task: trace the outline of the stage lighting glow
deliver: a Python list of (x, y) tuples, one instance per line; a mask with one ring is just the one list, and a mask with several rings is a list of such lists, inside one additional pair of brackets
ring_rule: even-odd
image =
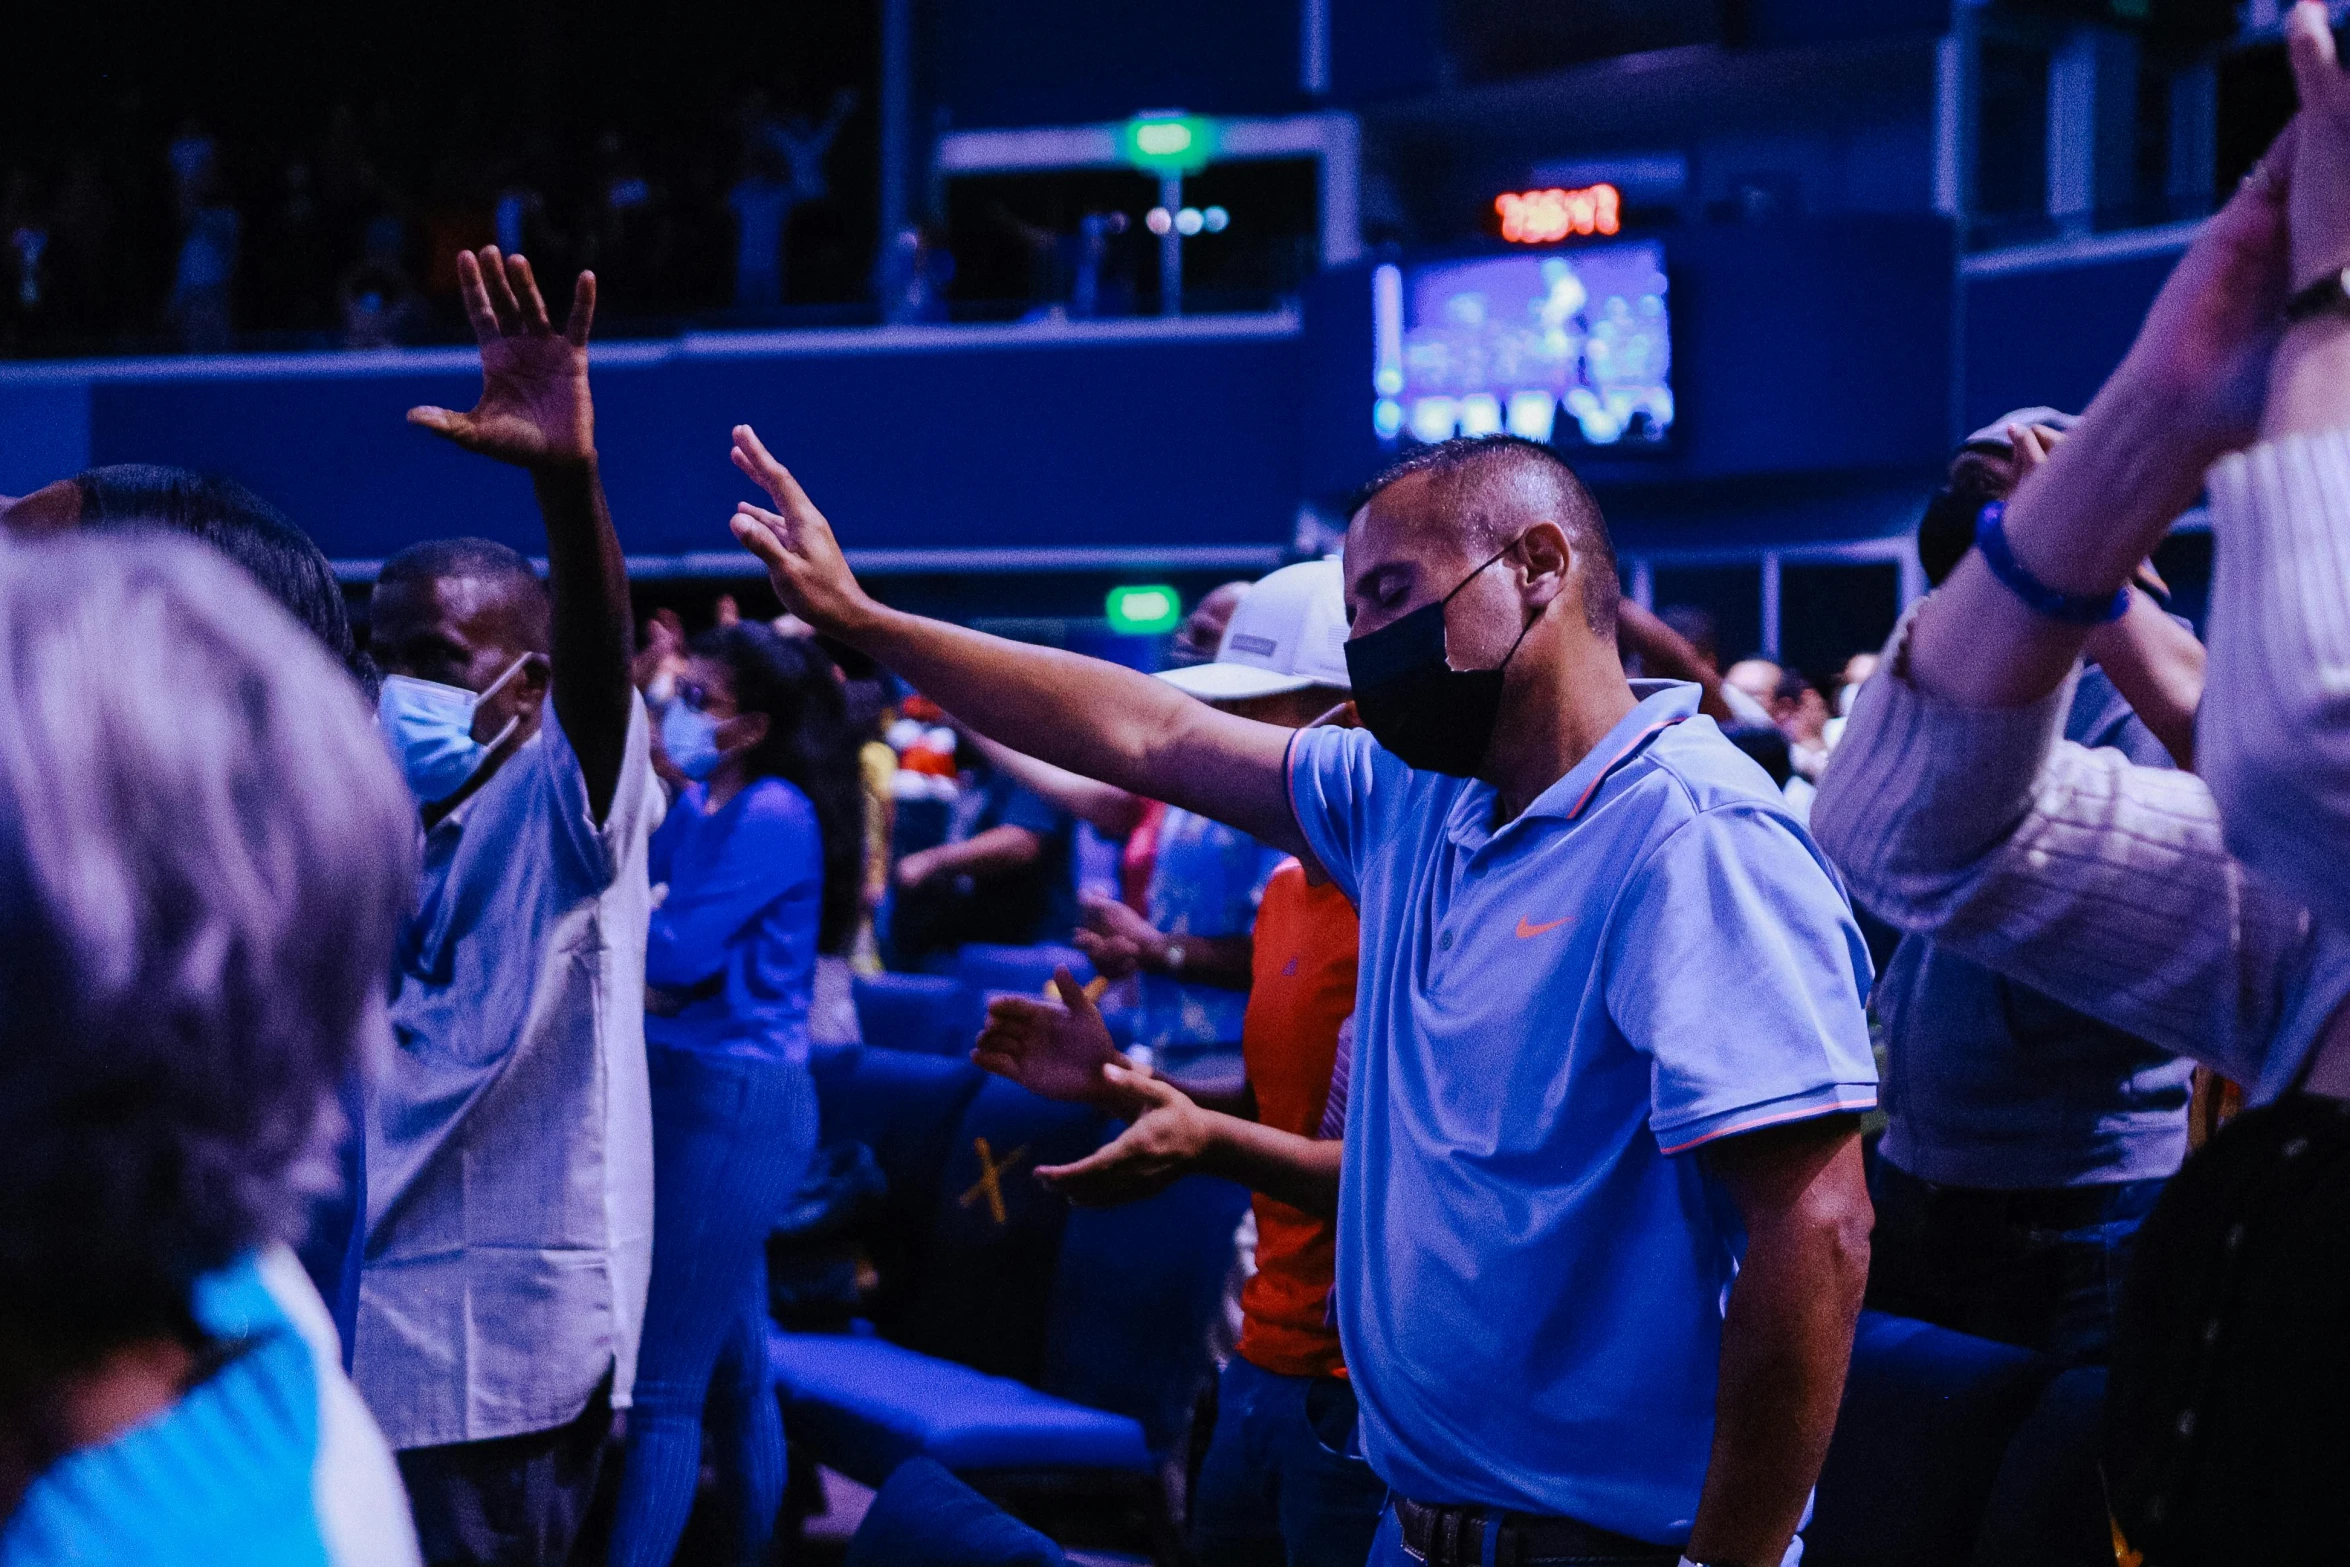
[(1174, 221), (1172, 215), (1163, 207), (1153, 207), (1146, 216), (1145, 225), (1153, 235), (1164, 236), (1172, 229)]
[(1204, 226), (1204, 216), (1196, 209), (1187, 207), (1180, 210), (1175, 216), (1174, 225), (1177, 232), (1186, 237), (1191, 237), (1201, 233)]
[(1213, 161), (1221, 137), (1217, 121), (1199, 116), (1144, 116), (1127, 122), (1121, 129), (1122, 154), (1129, 165), (1161, 172), (1190, 172)]
[(1209, 233), (1220, 233), (1229, 225), (1230, 217), (1228, 210), (1220, 206), (1210, 206), (1202, 213), (1205, 230)]
[(1105, 601), (1105, 614), (1111, 629), (1122, 634), (1154, 634), (1173, 630), (1180, 622), (1182, 609), (1180, 596), (1175, 588), (1165, 585), (1134, 585), (1112, 588)]

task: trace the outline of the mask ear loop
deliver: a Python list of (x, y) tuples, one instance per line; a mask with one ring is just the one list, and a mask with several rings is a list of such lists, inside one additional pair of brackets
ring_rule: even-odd
[[(519, 657), (486, 688), (476, 697), (476, 705), (487, 700), (504, 686), (527, 665), (533, 655), (526, 653)], [(484, 756), (496, 751), (508, 741), (519, 728), (520, 716), (515, 715), (484, 748)]]
[[(1507, 543), (1485, 562), (1461, 580), (1438, 604), (1445, 606), (1479, 576), (1511, 551), (1527, 535), (1523, 532)], [(1541, 617), (1537, 614), (1524, 620), (1521, 630), (1501, 664), (1493, 669), (1495, 673), (1505, 672), (1527, 634)]]

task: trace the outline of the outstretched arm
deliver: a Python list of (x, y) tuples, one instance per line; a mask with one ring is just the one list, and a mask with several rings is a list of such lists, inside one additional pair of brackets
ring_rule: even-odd
[(1284, 761), (1291, 730), (1222, 714), (1148, 675), (1063, 651), (1033, 647), (891, 609), (867, 597), (850, 571), (829, 525), (790, 473), (770, 455), (749, 426), (737, 426), (732, 459), (769, 494), (775, 510), (742, 504), (730, 524), (738, 540), (762, 561), (783, 604), (817, 628), (876, 658), (977, 731), (1048, 763), (1195, 811), (1303, 858), (1312, 858), (1288, 800)]
[(592, 809), (600, 821), (609, 813), (621, 768), (632, 707), (632, 632), (625, 566), (600, 482), (589, 388), (587, 347), (596, 294), (593, 273), (579, 274), (566, 328), (554, 329), (527, 260), (489, 248), (457, 257), (462, 298), (481, 349), (484, 383), (478, 404), (467, 414), (434, 407), (411, 408), (408, 419), (473, 451), (528, 470), (546, 528), (553, 613), (551, 696), (558, 719), (580, 763)]
[[(2200, 728), (2202, 766), (2220, 806), (2228, 845), (2256, 870), (2299, 895), (2328, 924), (2350, 925), (2350, 901), (2337, 870), (2350, 812), (2350, 638), (2341, 609), (2350, 588), (2350, 319), (2330, 308), (2290, 326), (2274, 360), (2261, 432), (2265, 444), (2222, 463), (2210, 477), (2216, 557), (2211, 625), (2211, 678), (2215, 694)], [(2286, 32), (2303, 113), (2290, 193), (2292, 280), (2296, 288), (2337, 276), (2350, 261), (2350, 201), (2343, 196), (2350, 169), (2350, 77), (2340, 68), (2325, 7), (2296, 6)]]
[(1658, 616), (1626, 597), (1619, 603), (1617, 633), (1620, 650), (1640, 657), (1647, 672), (1653, 677), (1684, 680), (1698, 684), (1701, 689), (1700, 711), (1724, 724), (1736, 723), (1736, 716), (1723, 695), (1723, 680), (1687, 641)]
[[(2006, 509), (2005, 530), (2015, 559), (2044, 584), (2070, 594), (2110, 594), (2124, 585), (2203, 484), (2205, 467), (2255, 436), (2288, 277), (2284, 193), (2304, 126), (2296, 120), (2263, 159), (2264, 176), (2248, 182), (2205, 226), (2160, 291), (2134, 344), (2065, 440), (2021, 481)], [(2041, 616), (2001, 584), (1974, 550), (1917, 612), (1910, 643), (1910, 667), (1921, 692), (1976, 709), (2029, 707), (2057, 688), (2083, 650), (2089, 628)]]
[(1226, 1179), (1309, 1213), (1327, 1217), (1336, 1214), (1344, 1143), (1307, 1138), (1202, 1107), (1171, 1083), (1115, 1063), (1102, 1069), (1106, 1080), (1141, 1100), (1142, 1112), (1124, 1132), (1093, 1154), (1067, 1165), (1040, 1167), (1036, 1175), (1054, 1190), (1081, 1206), (1111, 1206), (1150, 1197), (1188, 1174), (1206, 1174)]
[(1109, 839), (1123, 839), (1133, 831), (1140, 818), (1144, 802), (1131, 792), (1043, 762), (1002, 744), (961, 724), (957, 726), (994, 768), (1047, 802), (1091, 825)]
[(1081, 1161), (1036, 1172), (1054, 1189), (1083, 1205), (1110, 1205), (1147, 1197), (1189, 1173), (1219, 1175), (1308, 1212), (1329, 1216), (1336, 1211), (1342, 1143), (1279, 1131), (1247, 1118), (1206, 1108), (1179, 1089), (1136, 1067), (1116, 1051), (1098, 1010), (1065, 969), (1054, 978), (1062, 1003), (1017, 996), (996, 997), (972, 1058), (977, 1064), (1046, 1097), (1093, 1104), (1133, 1123), (1122, 1135)]

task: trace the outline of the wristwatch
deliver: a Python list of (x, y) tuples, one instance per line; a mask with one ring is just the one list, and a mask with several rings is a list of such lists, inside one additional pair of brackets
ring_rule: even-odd
[(2350, 266), (2330, 273), (2294, 293), (2285, 306), (2285, 319), (2290, 323), (2297, 323), (2322, 314), (2339, 313), (2350, 314)]
[(1179, 975), (1183, 968), (1185, 960), (1184, 946), (1179, 942), (1168, 943), (1163, 950), (1163, 963), (1170, 975)]

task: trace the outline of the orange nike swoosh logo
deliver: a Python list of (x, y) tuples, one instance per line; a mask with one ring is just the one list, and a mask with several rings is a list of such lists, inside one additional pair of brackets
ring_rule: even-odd
[(1572, 916), (1557, 919), (1538, 924), (1530, 922), (1522, 915), (1514, 934), (1520, 939), (1527, 939), (1547, 932), (1572, 922)]

